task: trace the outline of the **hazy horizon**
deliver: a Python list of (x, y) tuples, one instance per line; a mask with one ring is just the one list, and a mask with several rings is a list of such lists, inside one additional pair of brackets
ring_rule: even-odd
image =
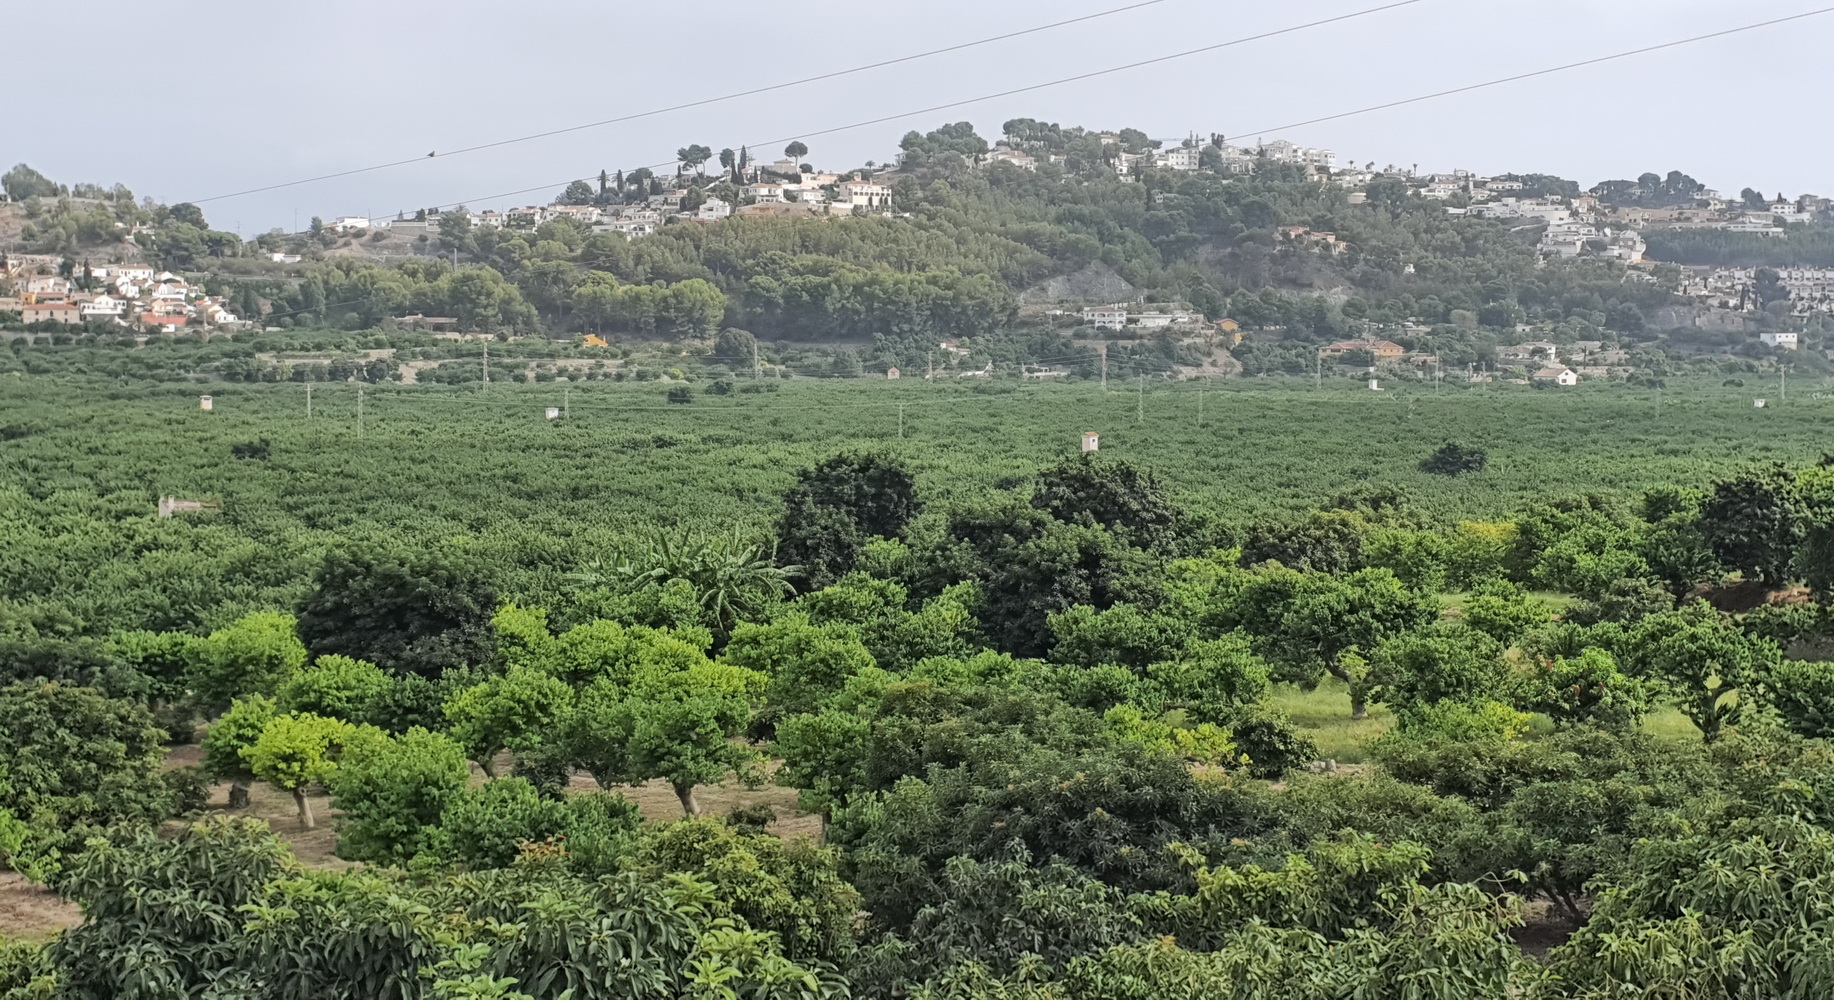
[[(691, 24), (660, 24), (640, 7), (550, 0), (508, 9), (471, 0), (410, 0), (382, 7), (346, 0), (285, 9), (181, 0), (165, 9), (183, 31), (192, 73), (149, 73), (146, 59), (84, 60), (81, 81), (57, 84), (62, 115), (40, 114), (5, 145), (5, 164), (24, 161), (60, 182), (120, 183), (165, 202), (188, 201), (396, 159), (423, 157), (402, 167), (202, 204), (213, 226), (249, 234), (339, 214), (384, 217), (434, 204), (506, 205), (548, 201), (569, 178), (667, 161), (685, 144), (739, 147), (1027, 85), (1368, 8), (1373, 0), (1325, 0), (1277, 6), (1173, 1), (1035, 35), (785, 91), (448, 158), (423, 154), (570, 126), (859, 65), (1120, 6), (1120, 0), (1083, 0), (1071, 6), (1027, 0), (992, 8), (955, 0), (870, 6), (831, 15), (821, 9), (775, 10), (712, 0)], [(1425, 3), (1120, 74), (807, 140), (815, 164), (843, 168), (893, 157), (904, 132), (967, 119), (991, 140), (1013, 116), (1170, 136), (1220, 132), (1252, 142), (1253, 131), (1805, 11), (1801, 4), (1620, 1), (1607, 9), (1573, 0), (1516, 5)], [(1834, 141), (1788, 114), (1790, 96), (1823, 92), (1834, 71), (1815, 60), (1817, 44), (1834, 32), (1833, 15), (1361, 117), (1265, 134), (1336, 150), (1340, 163), (1418, 165), (1422, 171), (1551, 172), (1583, 183), (1677, 168), (1722, 191), (1834, 192), (1823, 163)], [(70, 51), (37, 45), (16, 53), (14, 78), (53, 82), (69, 76)], [(100, 24), (131, 16), (121, 0), (98, 0), (83, 12)], [(130, 129), (97, 127), (125, 110)], [(122, 95), (144, 95), (150, 110), (122, 103)], [(494, 201), (486, 196), (538, 186), (538, 190)]]

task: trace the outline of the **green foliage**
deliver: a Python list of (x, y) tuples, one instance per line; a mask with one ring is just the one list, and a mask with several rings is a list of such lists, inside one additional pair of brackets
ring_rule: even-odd
[[(93, 1000), (201, 995), (214, 983), (230, 985), (245, 957), (239, 931), (244, 918), (241, 907), (256, 902), (267, 883), (292, 872), (296, 865), (286, 846), (257, 821), (220, 818), (189, 825), (170, 837), (147, 832), (120, 841), (94, 841), (71, 868), (65, 890), (84, 907), (84, 923), (60, 936), (49, 950), (61, 995)], [(162, 901), (154, 908), (145, 904), (148, 893)]]
[(573, 690), (563, 681), (533, 667), (513, 667), (504, 674), (456, 693), (444, 706), (444, 714), (451, 724), (450, 734), (487, 775), (495, 777), (496, 757), (505, 750), (525, 752), (536, 748), (565, 717), (573, 702)]
[(1697, 601), (1678, 610), (1650, 616), (1638, 623), (1628, 637), (1625, 667), (1630, 674), (1663, 684), (1676, 706), (1699, 728), (1708, 743), (1718, 739), (1727, 725), (1736, 724), (1750, 709), (1753, 696), (1781, 659), (1780, 650), (1768, 639), (1748, 635), (1704, 602)]
[(1538, 664), (1523, 682), (1523, 689), (1516, 702), (1521, 708), (1546, 714), (1559, 725), (1590, 725), (1621, 731), (1634, 727), (1650, 709), (1652, 699), (1657, 695), (1652, 685), (1624, 675), (1613, 655), (1605, 650), (1588, 648), (1573, 658), (1562, 657)]
[(735, 630), (723, 656), (726, 663), (770, 678), (763, 697), (773, 712), (791, 715), (818, 711), (856, 675), (875, 666), (874, 659), (853, 628), (843, 625), (815, 626), (801, 613), (792, 612), (767, 625), (744, 625)]
[(1087, 668), (1109, 665), (1121, 666), (1144, 673), (1148, 665), (1177, 658), (1194, 639), (1195, 631), (1188, 622), (1170, 616), (1150, 613), (1130, 604), (1118, 604), (1102, 612), (1083, 604), (1047, 618), (1055, 642), (1050, 655), (1054, 662)]
[(583, 585), (605, 587), (616, 593), (655, 594), (678, 582), (685, 583), (697, 607), (723, 637), (741, 621), (756, 619), (793, 590), (790, 582), (801, 574), (800, 566), (778, 566), (763, 545), (743, 541), (737, 536), (684, 534), (677, 536), (659, 532), (611, 558), (593, 562), (577, 577)]
[(826, 588), (802, 596), (795, 604), (815, 625), (852, 625), (875, 662), (889, 670), (905, 672), (927, 658), (969, 655), (981, 647), (980, 626), (973, 612), (980, 600), (979, 589), (972, 582), (952, 585), (914, 611), (908, 590), (897, 582), (857, 572)]
[(1834, 735), (1834, 663), (1785, 660), (1772, 666), (1765, 681), (1767, 695), (1789, 729), (1805, 737), (1823, 740)]
[[(1598, 996), (1630, 986), (1647, 993), (1703, 992), (1716, 995), (1812, 996), (1834, 988), (1823, 949), (1812, 940), (1811, 931), (1827, 902), (1818, 876), (1834, 853), (1834, 842), (1827, 830), (1805, 818), (1785, 815), (1738, 822), (1726, 830), (1653, 839), (1637, 845), (1628, 870), (1604, 889), (1586, 926), (1551, 956), (1551, 970), (1570, 989)], [(1763, 873), (1761, 877), (1720, 877), (1729, 872)]]
[(786, 955), (795, 960), (836, 962), (848, 956), (854, 948), (854, 923), (860, 907), (859, 893), (840, 876), (838, 852), (801, 840), (787, 842), (766, 834), (745, 834), (716, 821), (690, 819), (653, 829), (640, 838), (626, 868), (642, 876), (661, 880), (672, 873), (688, 873), (712, 886), (712, 911), (716, 916), (737, 918), (749, 926), (776, 934)]
[(506, 867), (518, 857), (525, 843), (539, 843), (562, 834), (567, 828), (568, 808), (563, 802), (542, 796), (534, 786), (522, 778), (510, 777), (488, 783), (478, 788), (458, 788), (445, 800), (432, 849), (444, 858), (473, 869)]
[(1378, 698), (1403, 713), (1448, 702), (1476, 702), (1493, 697), (1505, 686), (1507, 674), (1502, 645), (1485, 633), (1462, 625), (1444, 625), (1385, 638), (1371, 653), (1368, 675), (1378, 687)]
[(331, 806), (340, 811), (337, 853), (346, 860), (401, 864), (430, 849), (447, 807), (468, 788), (470, 774), (463, 748), (449, 737), (417, 727), (395, 738), (373, 730), (353, 736), (328, 781), (332, 796)]
[(490, 617), (496, 611), (497, 592), (481, 579), (478, 567), (462, 560), (426, 554), (404, 555), (371, 549), (331, 553), (317, 570), (312, 591), (299, 606), (299, 635), (316, 655), (334, 654), (371, 662), (393, 672), (430, 674), (482, 660)]
[(273, 698), (256, 694), (235, 700), (222, 716), (212, 723), (202, 745), (206, 770), (217, 779), (246, 783), (255, 780), (243, 752), (254, 747), (269, 724), (280, 712)]
[(229, 627), (215, 631), (192, 647), (191, 668), (187, 675), (193, 697), (207, 710), (220, 710), (236, 698), (251, 694), (271, 695), (307, 663), (307, 650), (296, 634), (293, 617), (275, 613), (259, 613), (245, 617)]
[(1483, 449), (1470, 448), (1454, 443), (1447, 443), (1421, 464), (1421, 469), (1426, 473), (1445, 476), (1457, 476), (1484, 471), (1488, 464), (1488, 455)]
[(241, 754), (251, 774), (294, 797), (302, 825), (310, 829), (316, 823), (305, 796), (308, 786), (325, 783), (338, 769), (338, 755), (356, 731), (348, 723), (307, 714), (278, 715), (269, 722), (253, 746), (242, 749)]
[(1700, 509), (1699, 524), (1707, 544), (1722, 563), (1743, 573), (1751, 581), (1774, 585), (1784, 582), (1797, 545), (1802, 541), (1802, 528), (1793, 495), (1796, 483), (1785, 470), (1774, 469), (1762, 474), (1749, 474), (1717, 483)]
[(0, 809), (36, 829), (63, 835), (83, 825), (155, 823), (170, 815), (175, 806), (158, 774), (164, 755), (161, 733), (144, 707), (110, 698), (95, 690), (46, 681), (0, 687)]
[(561, 752), (571, 765), (588, 771), (602, 787), (664, 779), (673, 787), (687, 816), (699, 814), (694, 787), (736, 775), (754, 781), (755, 751), (732, 740), (751, 719), (753, 704), (768, 682), (765, 675), (733, 665), (708, 661), (702, 653), (689, 647), (683, 657), (642, 659), (622, 671), (605, 673), (582, 688), (573, 710), (556, 737)]
[(1092, 455), (1084, 455), (1040, 472), (1032, 505), (1067, 523), (1102, 527), (1142, 548), (1156, 548), (1168, 542), (1179, 512), (1154, 474), (1126, 462), (1099, 461)]
[(334, 654), (319, 657), (312, 666), (289, 677), (279, 685), (275, 697), (280, 711), (310, 713), (355, 723), (367, 723), (374, 719), (377, 709), (395, 682), (376, 665)]
[(778, 525), (780, 559), (801, 568), (805, 589), (819, 589), (836, 581), (852, 570), (863, 546), (872, 538), (896, 538), (922, 510), (911, 472), (900, 462), (875, 455), (840, 456), (798, 474), (798, 483), (784, 495), (784, 513)]

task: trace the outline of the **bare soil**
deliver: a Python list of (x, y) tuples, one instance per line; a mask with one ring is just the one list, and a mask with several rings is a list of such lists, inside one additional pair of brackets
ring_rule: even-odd
[(45, 889), (31, 884), (23, 876), (9, 872), (0, 872), (0, 940), (43, 941), (60, 931), (81, 923), (82, 915), (78, 907)]

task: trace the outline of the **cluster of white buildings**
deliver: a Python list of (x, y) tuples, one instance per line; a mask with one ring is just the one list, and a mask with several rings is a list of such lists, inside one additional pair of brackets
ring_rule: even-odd
[(17, 312), (25, 324), (53, 323), (75, 327), (104, 322), (118, 327), (168, 333), (195, 326), (237, 326), (242, 322), (221, 300), (202, 294), (181, 276), (138, 264), (87, 265), (68, 278), (59, 274), (59, 257), (40, 255), (13, 255), (0, 260), (0, 275), (13, 291), (0, 297), (0, 312)]
[(1177, 326), (1192, 326), (1204, 322), (1201, 314), (1183, 310), (1168, 310), (1150, 308), (1132, 309), (1127, 303), (1086, 307), (1080, 312), (1083, 323), (1096, 328), (1120, 331), (1131, 328), (1137, 330), (1168, 329)]
[[(1762, 298), (1758, 293), (1759, 268), (1728, 268), (1690, 275), (1680, 291), (1710, 307), (1745, 312), (1756, 312), (1763, 308)], [(1791, 314), (1798, 317), (1834, 314), (1834, 268), (1769, 268), (1777, 275), (1777, 286), (1788, 293)]]
[[(776, 206), (801, 206), (806, 210), (829, 214), (884, 213), (890, 210), (893, 192), (889, 186), (855, 176), (820, 172), (806, 174), (788, 160), (751, 173), (755, 180), (742, 188), (738, 204), (708, 194), (688, 208), (693, 193), (688, 188), (671, 188), (647, 196), (643, 202), (611, 205), (579, 205), (557, 204), (480, 211), (461, 210), (472, 228), (534, 228), (554, 219), (572, 219), (600, 233), (616, 233), (631, 239), (652, 235), (669, 222), (714, 223), (737, 215), (772, 214)], [(439, 234), (443, 219), (453, 214), (432, 212), (378, 222), (375, 226), (410, 238)]]

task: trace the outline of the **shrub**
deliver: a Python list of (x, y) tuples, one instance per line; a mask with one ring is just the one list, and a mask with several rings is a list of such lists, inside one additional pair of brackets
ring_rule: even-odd
[(505, 867), (515, 860), (524, 844), (540, 842), (561, 835), (567, 826), (568, 810), (563, 802), (543, 797), (532, 783), (520, 778), (511, 777), (491, 781), (481, 787), (466, 789), (449, 799), (440, 817), (435, 851), (448, 860), (473, 869)]

